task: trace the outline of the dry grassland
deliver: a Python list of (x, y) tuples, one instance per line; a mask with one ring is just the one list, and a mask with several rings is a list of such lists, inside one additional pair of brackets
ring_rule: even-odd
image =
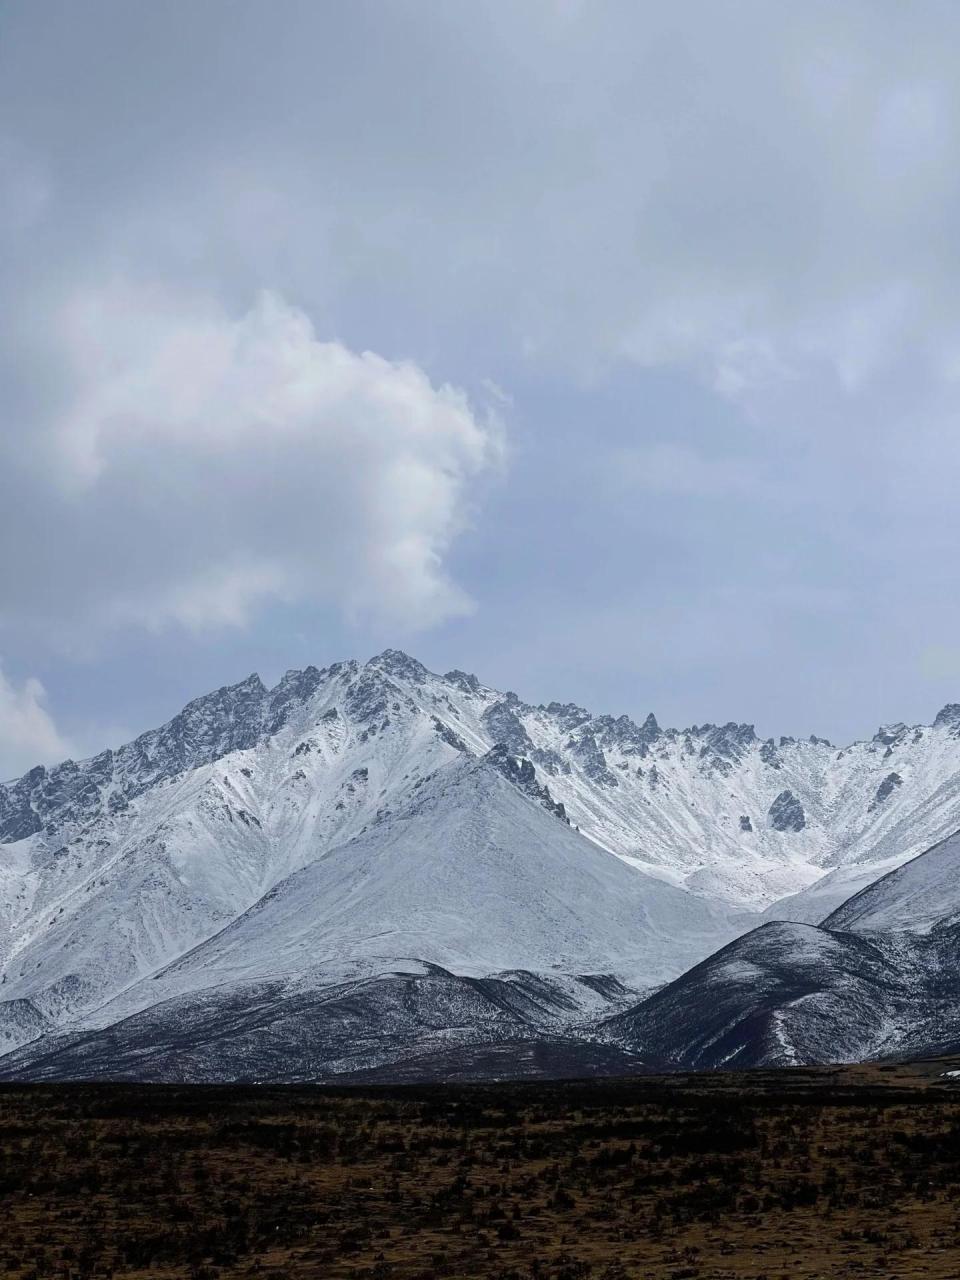
[(803, 1280), (874, 1276), (956, 1280), (960, 1275), (960, 1092), (941, 1082), (942, 1064), (930, 1068), (644, 1078), (628, 1081), (355, 1090), (287, 1088), (70, 1085), (0, 1087), (0, 1274), (21, 1280), (111, 1278), (395, 1280)]

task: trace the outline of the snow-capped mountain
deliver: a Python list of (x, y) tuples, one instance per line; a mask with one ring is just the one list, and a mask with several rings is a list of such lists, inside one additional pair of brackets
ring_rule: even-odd
[(9, 1050), (8, 1066), (89, 1050), (117, 1064), (118, 1036), (153, 1052), (214, 1079), (232, 1061), (250, 1063), (250, 1038), (285, 1046), (296, 1078), (385, 1061), (370, 1046), (395, 1016), (400, 1056), (435, 1039), (529, 1041), (620, 1010), (752, 927), (762, 910), (818, 919), (858, 889), (960, 827), (960, 706), (945, 707), (932, 726), (888, 726), (871, 740), (839, 750), (823, 740), (759, 740), (749, 724), (662, 729), (651, 714), (642, 724), (558, 702), (534, 707), (459, 670), (437, 676), (408, 656), (391, 649), (371, 660), (291, 672), (270, 690), (256, 676), (192, 702), (167, 725), (87, 761), (38, 769), (0, 788), (0, 1050)]
[(638, 1005), (605, 1021), (604, 1034), (611, 1042), (669, 1066), (696, 1069), (847, 1062), (894, 1055), (927, 1055), (955, 1050), (960, 1039), (960, 837), (959, 832), (855, 895), (818, 926), (786, 922), (768, 923), (738, 939)]
[(455, 760), (432, 774), (398, 813), (285, 878), (222, 931), (89, 1013), (83, 1025), (106, 1033), (56, 1045), (56, 1066), (103, 1057), (116, 1072), (128, 1053), (134, 1069), (176, 1048), (179, 1071), (187, 1060), (202, 1078), (216, 1078), (228, 1060), (250, 1071), (265, 1021), (269, 1023), (271, 1054), (302, 1075), (376, 1065), (413, 1040), (422, 1054), (430, 1044), (520, 1037), (608, 1011), (635, 994), (609, 976), (613, 970), (655, 978), (682, 965), (691, 947), (731, 936), (727, 915), (683, 891), (644, 876), (595, 846), (514, 785), (486, 758)]

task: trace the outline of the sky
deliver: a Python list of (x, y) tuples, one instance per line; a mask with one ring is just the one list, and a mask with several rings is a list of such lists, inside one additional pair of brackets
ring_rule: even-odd
[(174, 714), (188, 698), (242, 678), (403, 647), (437, 671), (457, 666), (535, 702), (557, 699), (677, 725), (748, 720), (764, 735), (815, 733), (848, 742), (889, 721), (928, 722), (944, 702), (960, 700), (960, 430), (960, 86), (955, 73), (960, 7), (937, 0), (644, 2), (640, 0), (274, 0), (0, 1), (0, 777), (116, 744)]

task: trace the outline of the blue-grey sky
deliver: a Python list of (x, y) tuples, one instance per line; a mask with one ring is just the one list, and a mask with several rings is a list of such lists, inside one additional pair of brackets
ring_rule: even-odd
[(349, 0), (2, 1), (0, 37), (0, 775), (115, 742), (172, 714), (187, 698), (237, 678), (403, 646), (436, 668), (462, 667), (536, 701), (558, 698), (678, 723), (750, 719), (761, 732), (863, 737), (884, 720), (925, 720), (960, 693), (960, 604), (955, 569), (960, 521), (960, 88), (955, 71), (960, 9), (937, 0), (656, 2), (613, 0)]

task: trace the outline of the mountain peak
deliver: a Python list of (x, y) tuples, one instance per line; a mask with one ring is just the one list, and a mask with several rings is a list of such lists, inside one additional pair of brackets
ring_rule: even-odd
[(704, 750), (712, 751), (718, 754), (734, 756), (757, 740), (754, 725), (744, 723), (728, 722), (722, 725), (706, 725), (702, 727), (702, 735), (705, 739)]
[[(53, 1032), (110, 1008), (134, 1012), (157, 1003), (156, 973), (169, 975), (169, 995), (194, 992), (207, 1027), (208, 992), (237, 982), (227, 1005), (244, 1009), (252, 969), (268, 980), (333, 984), (328, 961), (428, 963), (489, 978), (504, 967), (543, 965), (567, 984), (594, 969), (648, 982), (672, 977), (747, 925), (747, 914), (781, 902), (794, 920), (820, 920), (847, 898), (856, 924), (939, 934), (945, 915), (960, 921), (956, 847), (920, 859), (865, 899), (849, 899), (853, 890), (960, 826), (960, 704), (943, 708), (936, 732), (894, 725), (836, 755), (791, 740), (758, 742), (753, 725), (733, 722), (661, 731), (656, 716), (595, 715), (572, 703), (527, 704), (517, 693), (493, 690), (458, 668), (439, 676), (402, 650), (388, 649), (371, 659), (289, 671), (268, 691), (256, 674), (195, 699), (167, 723), (91, 760), (38, 769), (0, 790), (0, 978), (0, 1056), (37, 1030), (14, 1019), (14, 1000), (34, 1001)], [(825, 956), (827, 977), (836, 970), (831, 934), (783, 923), (759, 932), (737, 957), (772, 972), (781, 953), (804, 975)], [(839, 958), (860, 962), (866, 952), (850, 941)], [(746, 1002), (757, 1000), (751, 968), (743, 987)], [(376, 1013), (367, 1029), (373, 1046), (383, 1025)], [(457, 1006), (455, 1027), (478, 1035)], [(216, 1070), (234, 1069), (217, 1045)], [(321, 1052), (340, 1053), (336, 1034)], [(581, 1020), (579, 996), (567, 1007)]]
[(456, 686), (466, 693), (477, 693), (480, 689), (480, 683), (476, 675), (458, 669), (454, 669), (444, 673), (443, 679), (448, 683)]
[(401, 650), (389, 648), (368, 660), (367, 665), (375, 667), (391, 675), (420, 684), (424, 683), (430, 674), (427, 668), (417, 660)]
[(873, 741), (879, 744), (887, 746), (897, 745), (908, 734), (907, 726), (901, 721), (886, 725), (881, 725), (874, 737)]
[(944, 706), (938, 713), (934, 721), (934, 727), (940, 727), (955, 728), (960, 727), (960, 704), (951, 703)]

